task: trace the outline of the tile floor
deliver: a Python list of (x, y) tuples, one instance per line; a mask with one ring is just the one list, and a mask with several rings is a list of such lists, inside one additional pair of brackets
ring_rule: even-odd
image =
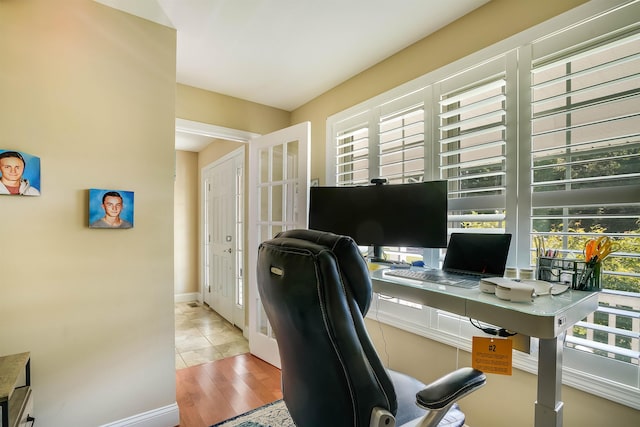
[(175, 358), (176, 369), (181, 369), (239, 354), (249, 352), (248, 341), (244, 337), (241, 330), (231, 324), (207, 306), (198, 302), (182, 302), (175, 304)]

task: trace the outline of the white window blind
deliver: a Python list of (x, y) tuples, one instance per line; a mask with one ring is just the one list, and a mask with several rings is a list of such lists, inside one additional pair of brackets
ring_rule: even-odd
[[(389, 184), (399, 184), (425, 181), (425, 113), (423, 92), (419, 91), (393, 100), (377, 109), (378, 121), (377, 148), (377, 177), (386, 179)], [(412, 262), (423, 259), (423, 248), (385, 247), (384, 251), (387, 258), (396, 261)], [(416, 309), (421, 309), (415, 305), (399, 299), (388, 300), (402, 305), (412, 306)]]
[(640, 154), (640, 33), (629, 36), (557, 59), (549, 63), (534, 64), (532, 72), (532, 151), (534, 180), (533, 192), (624, 186), (637, 183), (640, 176), (639, 162)]
[[(629, 371), (617, 380), (636, 388), (640, 386), (637, 372), (640, 354), (640, 175), (640, 26), (635, 25), (593, 38), (586, 38), (574, 47), (533, 59), (531, 79), (531, 234), (544, 236), (547, 248), (558, 249), (563, 257), (580, 258), (587, 239), (607, 235), (614, 241), (618, 250), (603, 261), (602, 285), (607, 291), (600, 294), (600, 309), (571, 330), (565, 344), (573, 350), (592, 354), (618, 362), (618, 372)], [(604, 362), (588, 370), (607, 377), (610, 363)], [(540, 43), (548, 44), (554, 41), (550, 37)], [(582, 360), (569, 352), (569, 359)]]
[(424, 132), (424, 109), (422, 103), (379, 118), (379, 141), (378, 145), (379, 155), (379, 176), (385, 178), (391, 183), (424, 182), (425, 147)]
[(472, 87), (443, 95), (440, 101), (440, 175), (451, 183), (450, 194), (456, 198), (487, 194), (504, 194), (506, 188), (505, 177), (505, 138), (506, 122), (505, 99), (506, 80), (502, 76), (495, 80), (479, 83)]
[(445, 80), (435, 85), (437, 121), (434, 127), (438, 144), (438, 164), (439, 178), (448, 180), (450, 232), (506, 232), (507, 180), (507, 165), (508, 137), (512, 131), (508, 124), (515, 113), (508, 109), (507, 105), (515, 105), (515, 92), (510, 81), (516, 79), (508, 64), (514, 64), (516, 54), (510, 53), (499, 57)]
[(336, 168), (336, 185), (360, 185), (369, 183), (369, 131), (367, 123), (360, 123), (356, 125), (337, 132), (335, 148), (336, 150), (335, 160)]
[[(449, 199), (464, 199), (469, 197), (504, 196), (506, 191), (506, 157), (505, 148), (506, 144), (505, 77), (500, 76), (487, 82), (479, 82), (472, 86), (442, 95), (439, 104), (440, 111), (439, 168), (441, 178), (449, 182)], [(456, 231), (472, 228), (484, 231), (488, 228), (497, 228), (504, 233), (504, 206), (497, 206), (493, 209), (459, 209), (451, 212), (450, 219)]]

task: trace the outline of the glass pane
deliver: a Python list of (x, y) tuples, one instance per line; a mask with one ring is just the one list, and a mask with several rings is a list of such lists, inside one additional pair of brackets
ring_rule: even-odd
[(420, 179), (424, 174), (424, 113), (422, 104), (415, 109), (400, 112), (396, 115), (385, 118), (379, 124), (379, 165), (379, 176), (386, 178), (391, 182), (410, 182), (405, 180)]
[(358, 128), (350, 129), (340, 132), (336, 136), (336, 168), (337, 174), (336, 179), (337, 185), (369, 184), (369, 157), (368, 159), (369, 149), (368, 126)]
[(295, 192), (297, 185), (296, 183), (285, 184), (285, 191), (287, 195), (285, 202), (286, 215), (285, 219), (288, 224), (297, 223), (297, 213)]
[(473, 197), (505, 194), (506, 190), (505, 176), (506, 172), (506, 119), (505, 102), (506, 80), (500, 79), (476, 87), (466, 88), (447, 94), (441, 107), (440, 140), (440, 177), (449, 181), (449, 193), (451, 198)]
[(287, 180), (294, 179), (298, 177), (298, 165), (299, 145), (299, 141), (292, 141), (287, 143), (287, 159), (286, 178)]
[(259, 190), (259, 199), (258, 204), (259, 213), (258, 217), (260, 222), (267, 222), (269, 219), (269, 187), (261, 187)]
[(259, 241), (262, 242), (270, 239), (273, 237), (271, 231), (271, 227), (268, 225), (263, 225), (259, 227)]
[[(604, 235), (608, 235), (616, 248), (614, 252), (602, 261), (602, 283), (604, 288), (618, 291), (636, 293), (640, 293), (640, 259), (637, 255), (640, 244), (640, 235), (638, 227), (640, 204), (630, 204), (615, 206), (566, 206), (533, 208), (531, 218), (532, 232), (544, 237), (546, 248), (557, 250), (560, 255), (566, 258), (582, 258), (586, 242)], [(534, 263), (535, 251), (532, 243), (532, 264)]]
[(283, 221), (283, 185), (274, 185), (272, 188), (272, 222), (279, 222)]
[(272, 180), (275, 181), (280, 181), (284, 178), (284, 174), (283, 167), (284, 169), (283, 156), (283, 146), (277, 146), (272, 148), (272, 153), (273, 157), (272, 162), (273, 171)]
[(637, 172), (640, 165), (640, 150), (638, 135), (639, 123), (637, 94), (640, 87), (640, 59), (636, 56), (640, 45), (640, 39), (636, 34), (623, 39), (613, 40), (606, 46), (590, 47), (578, 54), (570, 54), (566, 57), (532, 71), (533, 82), (532, 159), (534, 191), (558, 191), (632, 185), (637, 183)]
[(258, 173), (260, 183), (265, 183), (269, 181), (269, 170), (270, 165), (269, 158), (269, 153), (268, 149), (260, 149), (259, 152), (259, 166), (258, 164), (259, 171), (259, 175)]

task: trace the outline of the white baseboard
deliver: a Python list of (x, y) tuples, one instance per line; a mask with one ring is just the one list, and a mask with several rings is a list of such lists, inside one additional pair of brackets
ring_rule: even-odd
[(178, 426), (180, 422), (179, 409), (177, 403), (173, 403), (173, 404), (132, 416), (127, 418), (103, 425), (100, 427), (173, 427)]
[(185, 302), (196, 301), (201, 302), (201, 294), (198, 292), (194, 292), (190, 293), (174, 294), (174, 300), (176, 303)]

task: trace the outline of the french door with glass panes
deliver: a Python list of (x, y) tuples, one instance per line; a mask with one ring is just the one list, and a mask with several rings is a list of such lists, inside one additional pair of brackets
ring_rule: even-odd
[(280, 360), (276, 340), (268, 321), (259, 296), (256, 279), (257, 250), (260, 242), (270, 239), (280, 231), (298, 228), (306, 228), (308, 223), (308, 207), (310, 123), (306, 122), (252, 140), (250, 144), (249, 169), (249, 222), (248, 275), (249, 343), (251, 353), (275, 366), (280, 367)]

